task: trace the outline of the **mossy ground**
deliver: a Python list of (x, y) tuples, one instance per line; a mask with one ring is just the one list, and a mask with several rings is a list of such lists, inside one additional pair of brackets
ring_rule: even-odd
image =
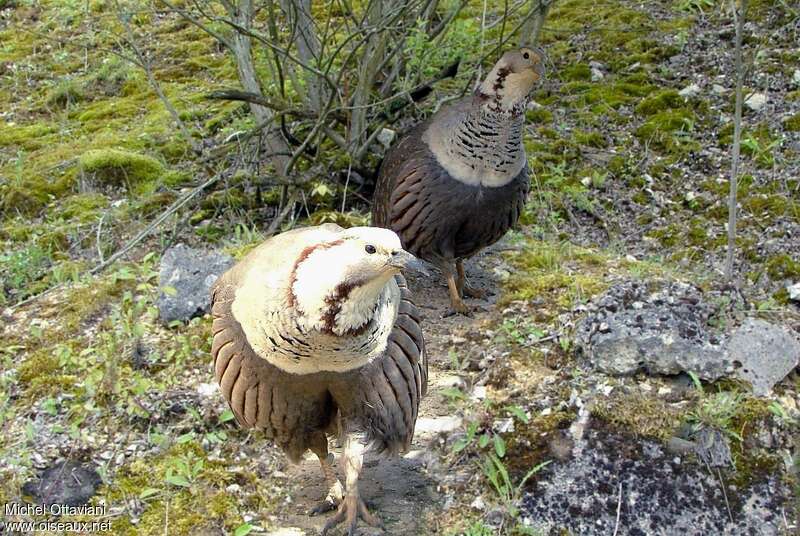
[[(60, 284), (65, 287), (14, 312), (13, 330), (3, 324), (4, 344), (0, 351), (0, 421), (4, 434), (0, 503), (17, 501), (21, 484), (35, 472), (34, 453), (55, 460), (67, 444), (102, 462), (106, 483), (97, 498), (126, 511), (114, 520), (115, 533), (163, 532), (166, 518), (171, 534), (235, 530), (246, 519), (272, 519), (286, 508), (285, 489), (260, 477), (281, 465), (269, 451), (230, 424), (218, 397), (206, 401), (195, 394), (198, 385), (212, 381), (208, 367), (208, 317), (168, 329), (157, 324), (154, 314), (157, 251), (176, 238), (215, 245), (240, 257), (260, 240), (259, 228), (279, 203), (280, 189), (265, 190), (257, 204), (250, 172), (233, 174), (221, 190), (210, 193), (178, 215), (164, 231), (100, 277), (88, 277), (86, 271), (118, 247), (204, 173), (193, 152), (193, 142), (224, 139), (253, 125), (244, 105), (203, 100), (209, 90), (237, 85), (235, 65), (210, 37), (178, 17), (136, 14), (133, 28), (154, 65), (154, 75), (188, 127), (191, 139), (184, 139), (139, 68), (104, 51), (122, 31), (110, 2), (70, 3), (46, 1), (5, 8), (0, 28), (0, 66), (0, 80), (7, 91), (0, 92), (0, 305), (8, 305)], [(488, 327), (503, 356), (489, 373), (491, 402), (467, 408), (486, 432), (494, 417), (509, 418), (509, 407), (522, 408), (530, 422), (513, 417), (517, 431), (504, 434), (507, 463), (516, 482), (531, 466), (554, 457), (553, 441), (577, 416), (570, 397), (584, 387), (587, 373), (577, 366), (566, 321), (573, 310), (621, 277), (681, 277), (709, 284), (715, 280), (724, 245), (732, 107), (729, 96), (715, 96), (707, 83), (696, 97), (685, 99), (677, 93), (697, 76), (707, 81), (728, 71), (725, 43), (706, 49), (704, 17), (729, 29), (724, 13), (695, 14), (677, 10), (675, 3), (565, 0), (555, 3), (541, 38), (551, 60), (549, 81), (533, 95), (540, 107), (526, 111), (529, 127), (525, 141), (534, 175), (530, 200), (504, 261), (509, 268), (495, 323)], [(791, 315), (776, 304), (789, 305), (783, 285), (800, 277), (798, 246), (785, 238), (800, 222), (797, 152), (800, 92), (783, 89), (771, 93), (781, 114), (745, 113), (738, 268), (750, 299), (777, 315)], [(701, 399), (697, 394), (678, 406), (659, 397), (660, 380), (643, 392), (637, 378), (612, 381), (614, 391), (592, 408), (594, 420), (616, 432), (663, 441), (687, 420)], [(744, 441), (733, 443), (739, 486), (781, 466), (762, 448), (748, 448), (756, 430), (776, 417), (756, 401), (746, 398), (732, 428)], [(758, 2), (754, 12), (766, 43), (760, 61), (783, 77), (788, 45), (776, 42), (789, 11), (784, 3)], [(433, 61), (420, 67), (434, 72), (458, 52), (478, 50), (482, 4), (468, 2), (452, 48), (416, 43)], [(310, 222), (366, 223), (364, 207), (340, 211), (340, 195), (308, 190)], [(456, 533), (491, 534), (478, 513), (459, 510), (442, 528)], [(462, 469), (490, 451), (475, 444), (451, 461)], [(463, 89), (471, 73), (464, 72), (436, 90), (449, 96)], [(331, 149), (331, 171), (347, 167), (348, 157)], [(511, 28), (496, 23), (485, 32), (488, 41)], [(693, 59), (702, 56), (719, 59), (693, 72)], [(592, 81), (591, 61), (602, 63), (603, 78)], [(480, 473), (473, 486), (488, 490)]]

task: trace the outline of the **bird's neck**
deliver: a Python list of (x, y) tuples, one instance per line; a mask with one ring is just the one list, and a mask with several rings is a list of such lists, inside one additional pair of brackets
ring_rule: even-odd
[(487, 111), (512, 118), (522, 117), (529, 99), (530, 89), (536, 77), (532, 71), (526, 71), (522, 73), (514, 73), (507, 67), (496, 65), (475, 91), (475, 98), (481, 103), (481, 107)]
[(512, 181), (519, 173), (524, 165), (525, 159), (522, 137), (524, 117), (520, 114), (499, 112), (487, 105), (474, 106), (471, 111), (463, 116), (448, 132), (444, 132), (439, 146), (434, 151), (438, 160), (448, 171), (453, 178), (467, 184), (491, 187), (501, 187)]
[(318, 311), (318, 318), (313, 327), (325, 333), (340, 336), (357, 336), (369, 328), (369, 324), (375, 319), (378, 311), (379, 303), (383, 297), (385, 288), (388, 281), (394, 275), (386, 273), (386, 275), (369, 281), (359, 283), (354, 285), (340, 284), (331, 289), (325, 296), (322, 307)]

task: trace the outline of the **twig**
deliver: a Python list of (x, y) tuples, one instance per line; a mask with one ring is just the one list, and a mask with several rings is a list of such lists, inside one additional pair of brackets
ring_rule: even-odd
[(107, 214), (108, 213), (104, 212), (101, 217), (97, 228), (96, 235), (96, 248), (98, 253), (98, 257), (101, 263), (104, 261), (104, 257), (101, 246), (101, 231), (104, 220)]
[(170, 216), (176, 212), (190, 201), (194, 197), (199, 193), (216, 182), (221, 178), (221, 174), (217, 174), (187, 193), (177, 200), (165, 211), (145, 228), (141, 231), (123, 247), (107, 259), (96, 266), (89, 271), (90, 274), (97, 274), (126, 254), (158, 227)]
[(619, 527), (621, 514), (622, 492), (622, 483), (620, 480), (619, 486), (618, 501), (616, 513), (616, 519), (614, 533), (613, 531), (613, 536), (617, 536)]
[(732, 7), (736, 30), (735, 43), (735, 66), (737, 78), (736, 85), (734, 129), (732, 156), (732, 165), (729, 192), (728, 207), (727, 252), (724, 272), (726, 280), (730, 281), (733, 277), (733, 268), (736, 232), (737, 206), (738, 174), (741, 138), (742, 108), (743, 101), (742, 90), (744, 74), (742, 66), (742, 36), (747, 6), (747, 0), (741, 0), (741, 12), (737, 11), (735, 0), (732, 0)]
[(287, 201), (281, 212), (275, 216), (275, 217), (268, 227), (265, 232), (265, 237), (269, 237), (276, 232), (281, 223), (286, 217), (294, 208), (294, 206), (297, 196), (296, 192), (294, 192)]

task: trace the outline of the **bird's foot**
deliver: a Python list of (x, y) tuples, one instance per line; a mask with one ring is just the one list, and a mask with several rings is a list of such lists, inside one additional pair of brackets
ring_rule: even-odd
[(332, 528), (342, 523), (346, 524), (348, 536), (354, 536), (357, 523), (359, 518), (372, 527), (384, 528), (381, 521), (377, 516), (369, 512), (365, 504), (358, 494), (352, 494), (348, 493), (344, 498), (338, 508), (337, 512), (331, 519), (327, 521), (322, 531), (321, 535), (326, 536)]
[(469, 317), (473, 317), (473, 308), (466, 305), (463, 301), (459, 300), (459, 301), (451, 303), (451, 307), (446, 310), (443, 315), (443, 319), (458, 314)]
[(309, 511), (309, 515), (313, 516), (329, 512), (337, 508), (342, 502), (344, 495), (344, 489), (340, 481), (337, 480), (331, 487), (326, 497), (316, 505)]
[(463, 296), (471, 298), (484, 299), (488, 296), (488, 291), (467, 285), (463, 285)]

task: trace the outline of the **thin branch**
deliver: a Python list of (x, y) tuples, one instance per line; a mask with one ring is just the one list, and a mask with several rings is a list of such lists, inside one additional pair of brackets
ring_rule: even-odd
[(736, 87), (732, 165), (729, 189), (728, 209), (727, 252), (724, 273), (726, 280), (730, 282), (733, 277), (733, 269), (736, 233), (738, 176), (741, 139), (742, 108), (743, 100), (742, 90), (744, 74), (742, 63), (742, 37), (747, 7), (747, 0), (741, 0), (741, 12), (737, 11), (736, 1), (732, 0), (732, 10), (736, 28), (735, 45), (735, 66), (737, 78)]
[(151, 223), (130, 240), (120, 249), (107, 259), (96, 266), (89, 271), (90, 275), (99, 273), (125, 255), (145, 238), (162, 224), (165, 220), (184, 206), (198, 194), (219, 180), (223, 176), (220, 174), (216, 174), (200, 185), (191, 190), (178, 199)]

